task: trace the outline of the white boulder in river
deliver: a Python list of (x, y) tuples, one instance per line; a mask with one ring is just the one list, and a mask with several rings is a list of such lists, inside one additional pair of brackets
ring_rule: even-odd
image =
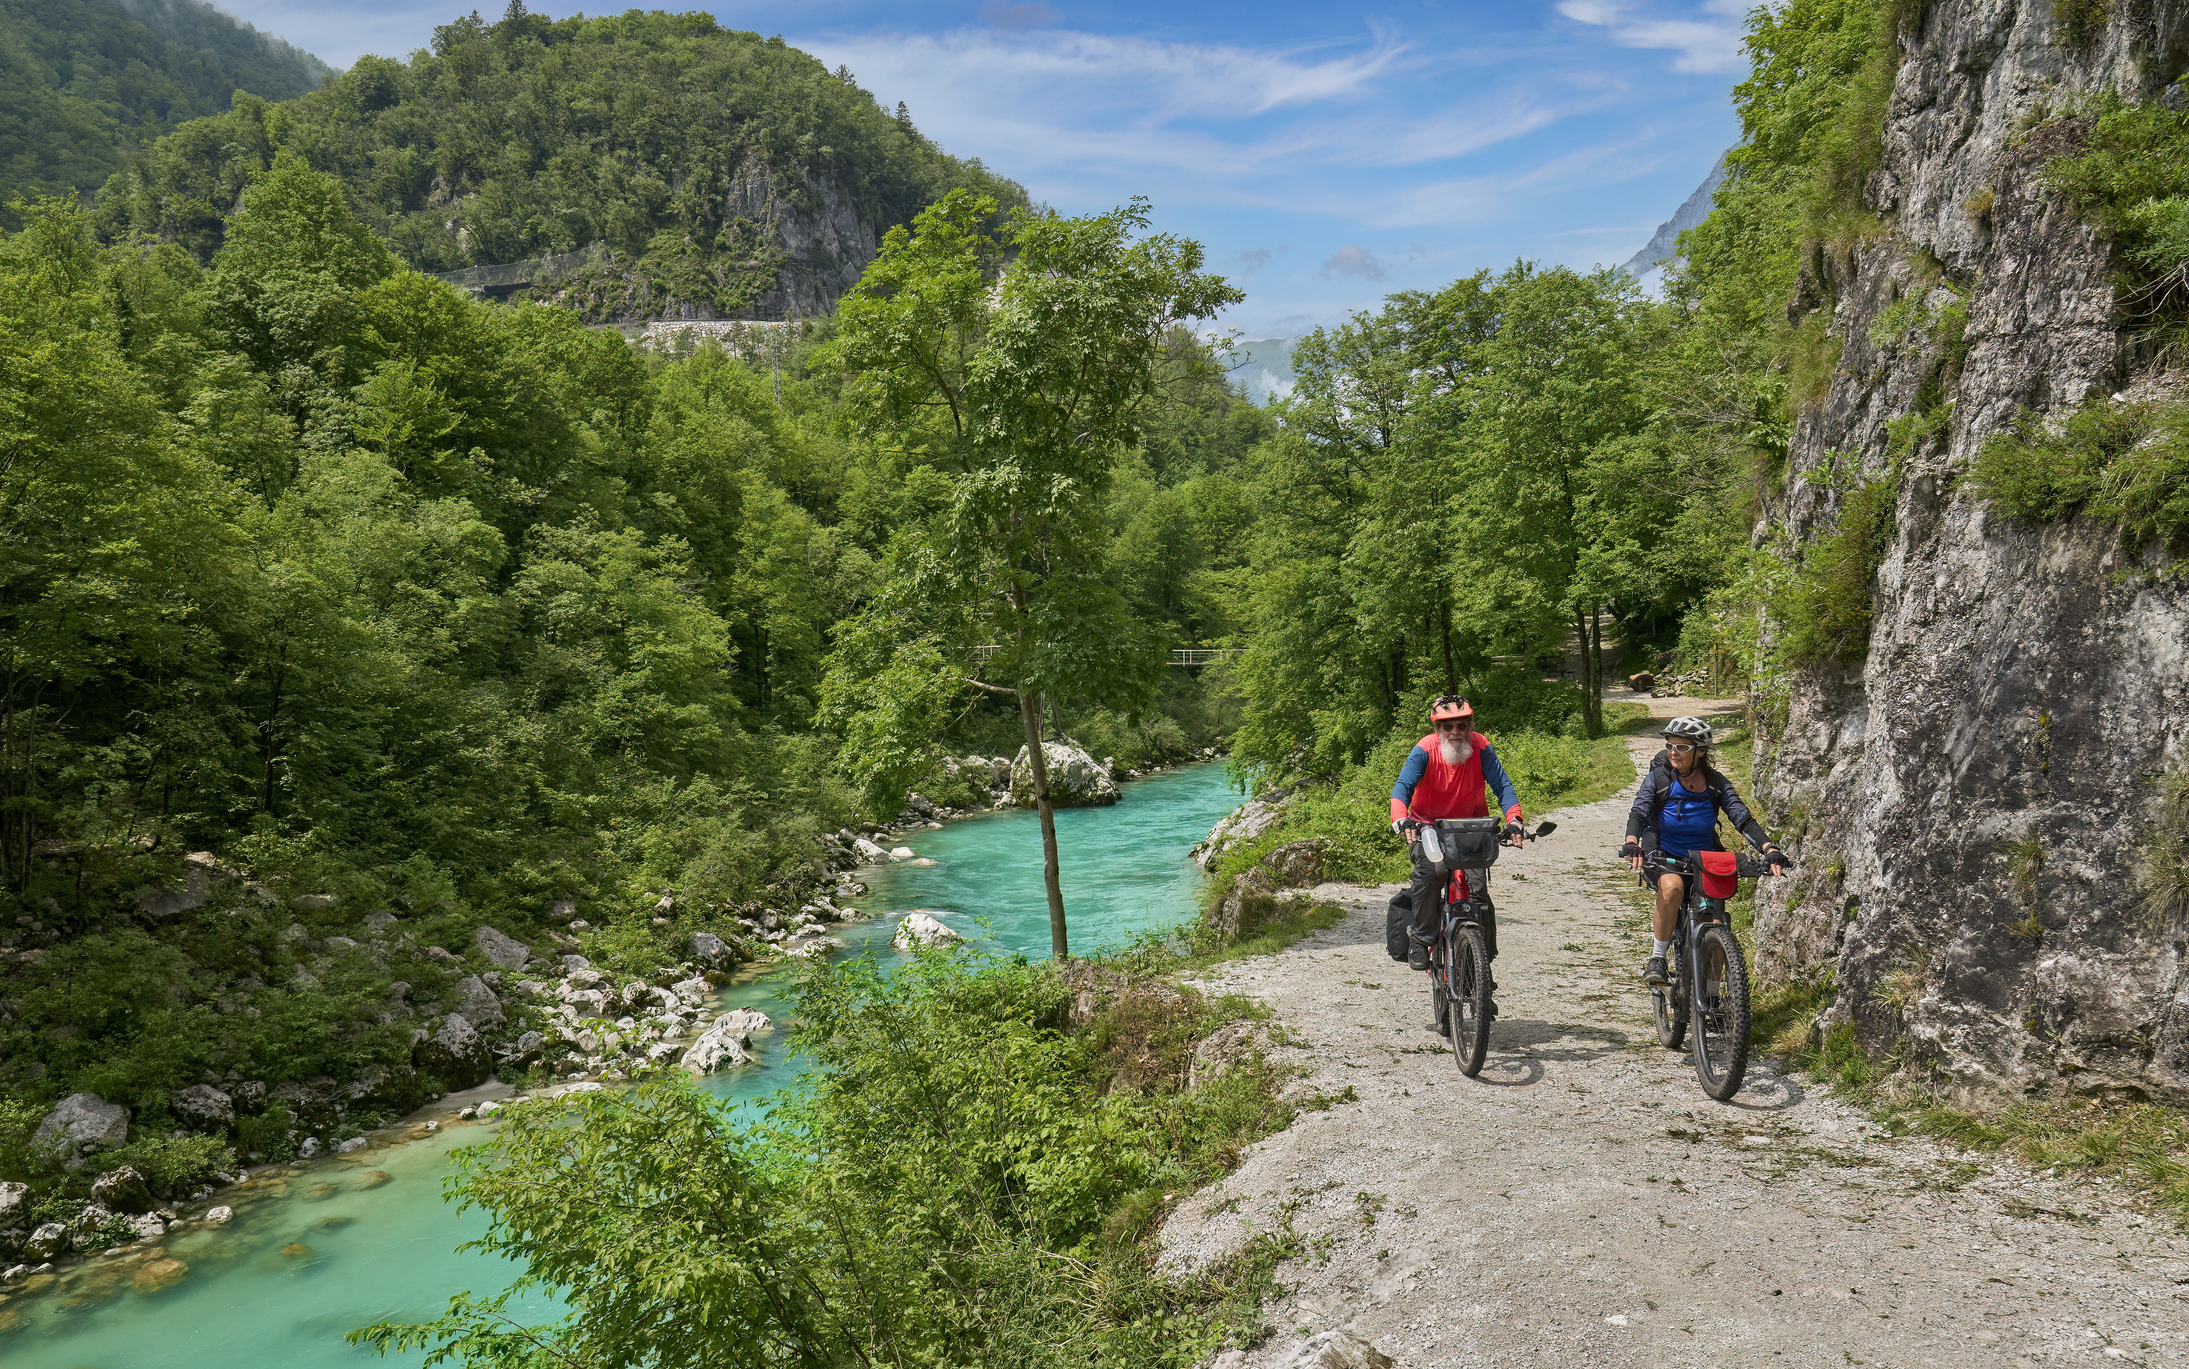
[(878, 864), (891, 863), (895, 858), (886, 850), (865, 836), (854, 837), (852, 846), (862, 864)]
[(961, 939), (958, 934), (925, 911), (912, 911), (901, 922), (892, 942), (894, 948), (908, 951), (918, 945), (944, 943)]
[(694, 1074), (704, 1076), (730, 1066), (750, 1063), (753, 1058), (748, 1050), (747, 1029), (732, 1019), (738, 1017), (738, 1013), (729, 1013), (718, 1019), (681, 1057), (680, 1065)]
[[(1117, 803), (1121, 793), (1105, 767), (1083, 750), (1067, 741), (1044, 741), (1043, 752), (1049, 797), (1052, 807), (1100, 806)], [(1030, 754), (1023, 745), (1012, 765), (1010, 787), (1012, 802), (1021, 808), (1035, 805)]]

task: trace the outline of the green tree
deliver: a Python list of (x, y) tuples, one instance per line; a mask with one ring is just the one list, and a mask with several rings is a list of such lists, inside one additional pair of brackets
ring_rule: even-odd
[(1105, 545), (1099, 507), (1120, 452), (1138, 443), (1171, 326), (1211, 315), (1243, 296), (1220, 278), (1202, 273), (1198, 244), (1149, 233), (1145, 202), (1083, 219), (1019, 215), (993, 236), (994, 200), (956, 191), (886, 239), (881, 255), (842, 306), (840, 332), (817, 359), (854, 377), (845, 391), (857, 423), (949, 477), (949, 502), (930, 527), (897, 547), (892, 584), (841, 649), (826, 691), (832, 713), (850, 730), (854, 768), (877, 798), (898, 793), (948, 701), (968, 688), (1016, 698), (1041, 826), (1054, 955), (1066, 956), (1068, 943), (1042, 734), (1043, 699), (1056, 695), (1133, 708), (1150, 697), (1165, 644), (1135, 619), (1102, 574)]

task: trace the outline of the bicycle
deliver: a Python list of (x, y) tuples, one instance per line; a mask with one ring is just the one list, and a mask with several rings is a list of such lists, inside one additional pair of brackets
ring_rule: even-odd
[[(1421, 823), (1420, 834), (1424, 855), (1434, 863), (1452, 867), (1442, 889), (1440, 934), (1429, 950), (1433, 1019), (1451, 1042), (1459, 1069), (1467, 1078), (1476, 1076), (1486, 1057), (1490, 1021), (1494, 1018), (1487, 943), (1480, 923), (1492, 907), (1487, 892), (1488, 867), (1498, 858), (1504, 824), (1498, 818), (1446, 819)], [(1531, 835), (1538, 840), (1555, 830), (1556, 823), (1545, 822)]]
[(1690, 1045), (1699, 1081), (1707, 1097), (1726, 1102), (1738, 1091), (1748, 1062), (1751, 1022), (1748, 975), (1744, 954), (1730, 924), (1726, 906), (1740, 878), (1760, 878), (1773, 870), (1769, 860), (1727, 852), (1698, 853), (1720, 869), (1708, 869), (1698, 857), (1670, 857), (1654, 851), (1645, 860), (1646, 883), (1654, 888), (1654, 873), (1680, 873), (1687, 887), (1667, 958), (1671, 983), (1652, 987), (1657, 1040), (1665, 1048), (1679, 1050), (1691, 1024), (1697, 1026)]

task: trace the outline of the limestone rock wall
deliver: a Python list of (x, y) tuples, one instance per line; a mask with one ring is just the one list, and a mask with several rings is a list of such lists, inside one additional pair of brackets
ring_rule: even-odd
[(1876, 344), (1868, 335), (1878, 314), (1907, 291), (1966, 291), (1968, 348), (1947, 427), (1901, 459), (1894, 538), (1875, 586), (1876, 617), (1865, 661), (1801, 676), (1788, 699), (1763, 707), (1757, 790), (1795, 838), (1801, 871), (1765, 896), (1758, 917), (1759, 960), (1767, 980), (1836, 970), (1839, 994), (1826, 1023), (1849, 1022), (1872, 1051), (1896, 1049), (1951, 1091), (2077, 1092), (2189, 1102), (2189, 1006), (2183, 921), (2150, 911), (2140, 883), (2141, 846), (2157, 815), (2156, 777), (2181, 763), (2189, 714), (2189, 583), (2178, 577), (2128, 574), (2115, 529), (2085, 519), (2032, 526), (1992, 512), (1957, 483), (1984, 442), (2027, 409), (2065, 413), (2089, 397), (2156, 382), (2133, 367), (2114, 317), (2109, 249), (2040, 178), (2046, 160), (2079, 146), (2081, 126), (2049, 117), (2100, 91), (2151, 100), (2189, 63), (2189, 0), (2119, 0), (2102, 37), (2079, 50), (2063, 42), (2047, 0), (1935, 0), (1906, 22), (1881, 167), (1865, 191), (1887, 227), (1862, 243), (1814, 251), (1794, 312), (1828, 308), (1843, 351), (1828, 395), (1796, 424), (1787, 492), (1770, 518), (1801, 542), (1835, 526), (1844, 492), (1800, 477), (1852, 458), (1873, 478), (1891, 467), (1886, 424), (1912, 411), (1942, 352), (1928, 335)]

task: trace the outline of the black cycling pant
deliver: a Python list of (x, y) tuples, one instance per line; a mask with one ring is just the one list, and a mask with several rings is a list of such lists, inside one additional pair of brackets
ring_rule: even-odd
[[(1411, 847), (1414, 868), (1411, 889), (1413, 913), (1412, 931), (1416, 939), (1425, 944), (1433, 943), (1441, 931), (1441, 911), (1443, 892), (1451, 877), (1451, 867), (1427, 862), (1417, 841)], [(1482, 913), (1479, 924), (1483, 933), (1487, 956), (1493, 961), (1497, 954), (1496, 922), (1494, 908), (1485, 896), (1481, 901)]]

